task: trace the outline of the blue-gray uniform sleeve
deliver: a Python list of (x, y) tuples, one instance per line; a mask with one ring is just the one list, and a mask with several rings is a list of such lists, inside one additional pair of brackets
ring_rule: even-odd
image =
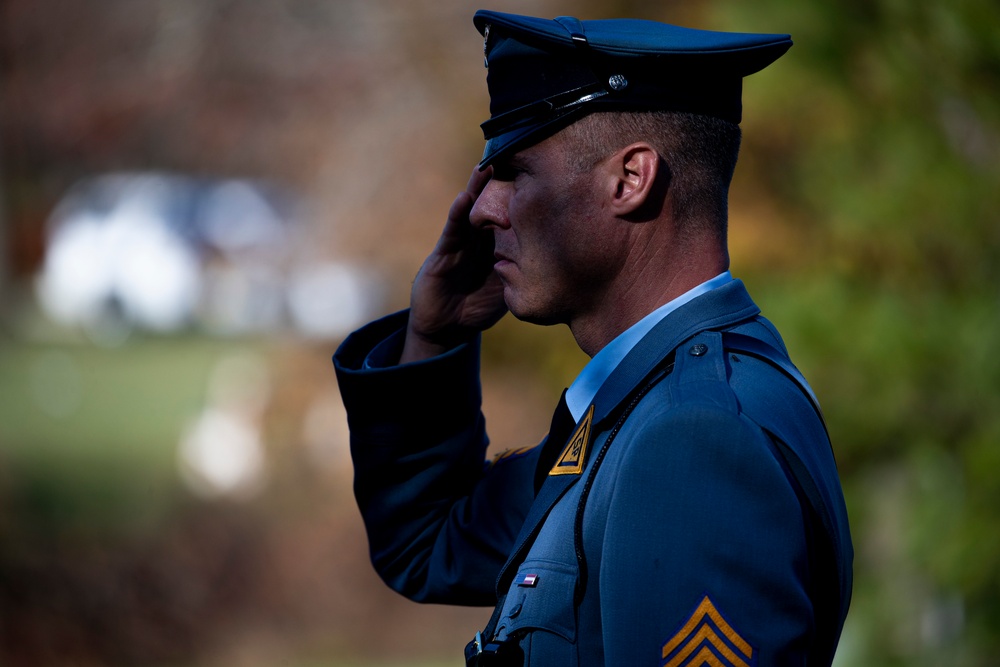
[(600, 572), (602, 623), (606, 664), (647, 664), (804, 665), (816, 630), (809, 588), (810, 576), (804, 513), (762, 431), (741, 415), (706, 404), (652, 416), (626, 446), (609, 506)]
[(388, 365), (405, 329), (407, 313), (403, 311), (372, 323), (349, 336), (333, 357), (351, 433), (351, 452), (355, 468), (354, 491), (367, 530), (372, 564), (389, 586), (416, 601), (477, 605), (495, 604), (495, 582), (533, 497), (534, 454), (509, 458), (489, 467), (485, 461), (486, 437), (479, 380), (479, 341), (463, 345), (433, 359), (402, 365)]

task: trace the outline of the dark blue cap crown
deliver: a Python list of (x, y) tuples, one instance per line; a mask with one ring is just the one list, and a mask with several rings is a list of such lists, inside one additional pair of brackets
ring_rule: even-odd
[(474, 24), (484, 37), (491, 116), (482, 126), (487, 143), (481, 169), (502, 155), (532, 145), (594, 110), (667, 110), (706, 114), (739, 124), (742, 113), (742, 78), (764, 68), (786, 52), (793, 42), (788, 35), (733, 33), (698, 30), (638, 19), (614, 19), (585, 21), (563, 16), (553, 20), (481, 10), (474, 15)]

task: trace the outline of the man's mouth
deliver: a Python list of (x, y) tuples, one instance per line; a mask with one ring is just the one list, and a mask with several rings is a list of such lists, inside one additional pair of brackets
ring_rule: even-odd
[(512, 263), (511, 259), (502, 253), (498, 252), (494, 253), (495, 262), (494, 266), (496, 267), (505, 264)]

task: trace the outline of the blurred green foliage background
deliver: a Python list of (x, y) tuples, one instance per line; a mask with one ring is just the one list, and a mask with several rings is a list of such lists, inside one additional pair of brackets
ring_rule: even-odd
[(1000, 7), (990, 2), (912, 3), (888, 1), (838, 3), (715, 3), (720, 26), (761, 29), (775, 20), (797, 38), (788, 70), (760, 90), (748, 83), (748, 106), (761, 123), (746, 126), (747, 140), (762, 179), (750, 187), (771, 193), (784, 215), (811, 238), (798, 257), (779, 270), (766, 265), (753, 273), (763, 300), (822, 393), (831, 424), (855, 533), (857, 580), (846, 657), (850, 664), (912, 665), (937, 664), (985, 665), (994, 662), (1000, 641), (1000, 364), (990, 348), (1000, 337), (1000, 79)]
[[(3, 297), (0, 342), (0, 665), (128, 665), (413, 664), (416, 655), (458, 666), (460, 649), (486, 612), (412, 606), (384, 590), (367, 565), (363, 532), (352, 503), (343, 423), (329, 361), (337, 340), (305, 340), (291, 333), (218, 338), (196, 329), (172, 336), (135, 333), (121, 345), (101, 347), (81, 332), (52, 324), (38, 309), (32, 285), (45, 256), (45, 219), (66, 189), (80, 178), (116, 170), (151, 170), (271, 179), (301, 193), (309, 203), (308, 245), (377, 269), (386, 284), (379, 312), (405, 306), (409, 282), (482, 145), (477, 125), (488, 114), (479, 38), (471, 25), (472, 5), (456, 1), (269, 0), (265, 2), (8, 0), (0, 5), (0, 179)], [(992, 348), (1000, 338), (1000, 9), (992, 0), (941, 3), (876, 0), (537, 1), (498, 0), (491, 8), (538, 15), (634, 16), (711, 29), (791, 33), (796, 44), (782, 60), (744, 83), (744, 146), (730, 202), (733, 268), (777, 327), (825, 406), (846, 493), (856, 548), (855, 596), (837, 663), (842, 666), (994, 665), (1000, 652), (1000, 358)], [(207, 496), (183, 484), (177, 441), (210, 399), (212, 369), (234, 354), (251, 355), (268, 372), (268, 400), (259, 422), (269, 468), (259, 489), (240, 497)], [(486, 411), (495, 442), (504, 447), (533, 443), (545, 432), (550, 407), (584, 361), (564, 330), (544, 330), (505, 320), (486, 339)]]

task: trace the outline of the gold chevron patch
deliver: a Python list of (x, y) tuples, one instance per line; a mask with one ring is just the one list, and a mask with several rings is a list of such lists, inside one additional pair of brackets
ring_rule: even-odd
[(663, 667), (750, 667), (754, 652), (753, 648), (727, 623), (707, 595), (685, 624), (662, 648)]
[(555, 475), (580, 474), (583, 470), (587, 449), (589, 445), (594, 406), (591, 405), (575, 432), (555, 464), (550, 471), (549, 475)]

